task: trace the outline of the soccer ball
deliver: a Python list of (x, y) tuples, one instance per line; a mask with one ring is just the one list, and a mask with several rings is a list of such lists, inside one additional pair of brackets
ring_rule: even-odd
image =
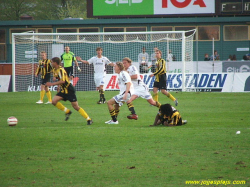
[(16, 126), (18, 122), (17, 118), (13, 116), (12, 116), (8, 118), (7, 121), (8, 125), (11, 126)]

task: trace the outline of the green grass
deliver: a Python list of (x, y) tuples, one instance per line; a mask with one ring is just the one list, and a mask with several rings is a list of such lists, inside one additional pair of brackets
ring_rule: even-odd
[[(110, 119), (106, 104), (97, 106), (98, 92), (77, 92), (79, 104), (92, 118), (94, 122), (91, 126), (87, 126), (85, 120), (74, 110), (68, 122), (64, 122), (64, 113), (51, 105), (40, 105), (34, 104), (39, 98), (39, 92), (0, 93), (0, 186), (40, 186), (99, 186), (130, 186), (134, 187), (143, 186), (196, 186), (184, 184), (188, 181), (193, 180), (227, 181), (242, 180), (246, 181), (246, 185), (234, 185), (238, 186), (249, 186), (250, 148), (249, 140), (250, 134), (250, 106), (249, 93), (172, 93), (179, 101), (178, 109), (184, 119), (188, 120), (188, 125), (177, 127), (150, 127), (158, 110), (156, 107), (151, 107), (144, 99), (137, 99), (134, 104), (139, 120), (127, 120), (128, 111), (127, 106), (121, 106), (118, 125), (110, 125), (103, 123)], [(6, 121), (9, 116), (16, 116), (20, 122), (14, 127), (9, 127)], [(159, 99), (161, 103), (174, 103), (160, 93)], [(106, 98), (110, 98), (118, 93), (113, 91), (105, 92)], [(69, 108), (73, 110), (69, 102), (62, 102)], [(240, 135), (236, 135), (236, 131), (241, 131)]]

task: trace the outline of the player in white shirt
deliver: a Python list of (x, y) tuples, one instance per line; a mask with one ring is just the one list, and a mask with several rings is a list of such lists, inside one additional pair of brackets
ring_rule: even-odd
[[(132, 62), (131, 58), (125, 57), (122, 61), (125, 68), (129, 74), (131, 78), (134, 88), (134, 93), (133, 93), (131, 98), (130, 99), (127, 103), (128, 105), (134, 100), (139, 97), (140, 97), (147, 100), (150, 104), (159, 108), (162, 105), (158, 102), (153, 100), (153, 99), (149, 91), (149, 89), (147, 85), (143, 82), (137, 69), (134, 65), (131, 64)], [(135, 116), (131, 115), (130, 116), (126, 116), (130, 119), (135, 119)]]
[(113, 65), (107, 57), (102, 56), (103, 49), (101, 47), (97, 47), (99, 48), (96, 48), (97, 56), (95, 56), (91, 58), (87, 61), (86, 60), (82, 60), (80, 57), (76, 57), (78, 61), (80, 61), (87, 64), (93, 64), (94, 68), (94, 79), (96, 87), (100, 94), (100, 100), (96, 103), (99, 104), (104, 104), (106, 100), (104, 96), (104, 92), (103, 88), (106, 74), (106, 69), (105, 64), (114, 66)]
[(149, 73), (154, 72), (155, 72), (156, 65), (157, 59), (155, 53), (157, 49), (158, 51), (158, 48), (156, 47), (154, 47), (154, 51), (151, 55), (151, 64), (149, 64), (149, 68), (151, 68), (151, 72)]
[(171, 49), (170, 49), (168, 54), (167, 55), (167, 62), (172, 62), (173, 60), (173, 55)]
[(144, 47), (143, 46), (142, 50), (141, 54), (140, 52), (138, 56), (138, 60), (140, 67), (139, 65), (140, 71), (140, 73), (147, 73), (148, 69), (149, 64), (148, 66), (149, 56), (147, 52), (146, 53), (146, 48)]
[[(114, 64), (115, 73), (119, 74), (118, 75), (118, 84), (120, 89), (120, 93), (109, 100), (107, 103), (110, 114), (110, 115), (112, 119), (104, 123), (111, 124), (118, 124), (118, 122), (117, 117), (119, 113), (119, 109), (122, 104), (126, 102), (130, 99), (133, 94), (134, 90), (132, 82), (130, 77), (128, 73), (125, 71), (124, 66), (122, 62), (116, 62), (115, 66)], [(136, 115), (133, 105), (128, 109), (130, 110), (132, 114)]]

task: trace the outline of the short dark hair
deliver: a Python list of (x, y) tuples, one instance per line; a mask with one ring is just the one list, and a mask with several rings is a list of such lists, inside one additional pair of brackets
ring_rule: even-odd
[(248, 60), (248, 59), (247, 55), (244, 55), (243, 58), (243, 60)]
[(56, 57), (54, 57), (50, 60), (53, 62), (57, 63), (59, 66), (61, 62), (60, 58)]
[(100, 47), (97, 47), (96, 50), (97, 51), (101, 50), (102, 51), (104, 50)]

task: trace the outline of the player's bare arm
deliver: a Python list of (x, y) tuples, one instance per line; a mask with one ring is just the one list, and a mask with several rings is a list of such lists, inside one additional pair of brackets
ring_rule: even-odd
[(47, 81), (46, 86), (51, 86), (64, 84), (66, 82), (61, 80), (59, 81), (51, 83), (53, 82), (48, 82)]
[(78, 62), (79, 61), (75, 60), (75, 63), (77, 67), (79, 66)]
[(136, 74), (134, 75), (129, 76), (132, 78), (130, 79), (138, 79), (136, 78), (140, 75)]
[(78, 56), (76, 57), (77, 61), (79, 61), (86, 64), (90, 64), (88, 61), (80, 59), (82, 58)]

